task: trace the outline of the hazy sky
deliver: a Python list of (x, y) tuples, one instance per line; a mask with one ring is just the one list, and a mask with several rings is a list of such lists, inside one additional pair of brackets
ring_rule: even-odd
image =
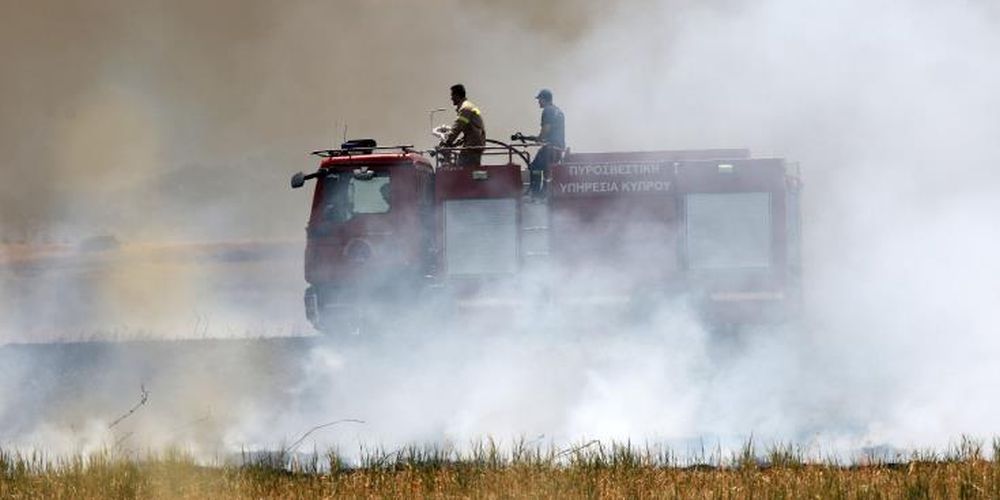
[[(155, 1), (133, 2), (105, 0), (94, 2), (4, 2), (0, 40), (6, 75), (0, 82), (0, 147), (4, 151), (0, 200), (0, 233), (20, 239), (27, 233), (73, 238), (106, 231), (125, 239), (202, 239), (300, 237), (307, 195), (285, 189), (288, 174), (314, 167), (305, 152), (338, 143), (346, 126), (351, 137), (372, 136), (384, 143), (430, 144), (428, 110), (448, 106), (447, 86), (461, 80), (485, 113), (489, 135), (499, 138), (538, 127), (534, 91), (550, 86), (567, 114), (570, 146), (582, 151), (740, 146), (801, 161), (813, 191), (810, 204), (830, 190), (853, 196), (835, 184), (874, 175), (874, 164), (906, 163), (936, 185), (964, 189), (997, 183), (983, 154), (998, 155), (991, 112), (996, 110), (997, 9), (988, 2), (787, 2), (686, 1), (588, 2), (428, 2), (356, 1), (333, 2)], [(923, 166), (959, 157), (965, 164), (964, 184), (946, 168)]]
[(274, 3), (235, 1), (103, 1), (91, 2), (3, 2), (0, 41), (6, 72), (0, 84), (0, 147), (4, 151), (0, 230), (17, 239), (29, 233), (67, 238), (108, 231), (124, 238), (161, 239), (301, 236), (307, 195), (286, 189), (288, 175), (314, 167), (306, 152), (340, 143), (345, 125), (351, 137), (372, 136), (385, 143), (430, 144), (428, 110), (448, 106), (448, 86), (461, 80), (487, 114), (491, 131), (501, 138), (522, 127), (530, 130), (538, 126), (533, 94), (542, 85), (558, 86), (559, 59), (593, 29), (598, 14), (616, 9), (579, 2), (512, 3), (439, 1), (424, 3), (368, 1)]

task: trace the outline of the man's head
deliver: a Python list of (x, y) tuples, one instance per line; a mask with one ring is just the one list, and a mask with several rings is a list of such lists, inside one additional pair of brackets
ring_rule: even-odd
[(452, 103), (456, 106), (462, 105), (460, 104), (465, 101), (466, 97), (466, 91), (464, 85), (460, 84), (455, 84), (450, 87), (451, 99)]
[(538, 101), (539, 107), (543, 107), (547, 105), (552, 104), (553, 100), (552, 92), (548, 89), (541, 89), (536, 96), (536, 98)]

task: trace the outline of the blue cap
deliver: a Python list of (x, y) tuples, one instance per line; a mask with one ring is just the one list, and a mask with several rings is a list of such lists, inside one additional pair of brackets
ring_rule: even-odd
[(552, 100), (552, 92), (548, 89), (542, 88), (537, 94), (535, 99), (539, 99)]

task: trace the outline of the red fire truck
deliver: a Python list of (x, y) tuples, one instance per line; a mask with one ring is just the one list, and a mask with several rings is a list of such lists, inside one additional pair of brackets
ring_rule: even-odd
[(305, 252), (305, 315), (322, 332), (354, 331), (365, 319), (399, 315), (402, 305), (418, 308), (445, 303), (449, 314), (470, 310), (545, 306), (569, 311), (607, 308), (632, 312), (681, 298), (711, 324), (728, 325), (783, 321), (798, 310), (800, 275), (799, 177), (782, 158), (753, 158), (748, 150), (739, 149), (594, 153), (567, 153), (551, 168), (546, 200), (535, 202), (524, 196), (531, 147), (488, 141), (481, 168), (461, 168), (452, 163), (453, 148), (420, 153), (409, 146), (378, 147), (373, 140), (348, 141), (338, 149), (312, 152), (322, 158), (317, 172), (292, 176), (293, 189), (316, 179)]

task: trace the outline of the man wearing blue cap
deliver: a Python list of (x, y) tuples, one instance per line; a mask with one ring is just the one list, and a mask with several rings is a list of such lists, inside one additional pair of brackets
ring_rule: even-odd
[(530, 187), (532, 199), (537, 200), (545, 196), (545, 181), (548, 176), (549, 165), (558, 162), (565, 148), (565, 123), (563, 111), (553, 104), (553, 95), (549, 89), (541, 89), (536, 96), (539, 106), (542, 110), (540, 131), (536, 139), (544, 144), (530, 165), (531, 182)]

